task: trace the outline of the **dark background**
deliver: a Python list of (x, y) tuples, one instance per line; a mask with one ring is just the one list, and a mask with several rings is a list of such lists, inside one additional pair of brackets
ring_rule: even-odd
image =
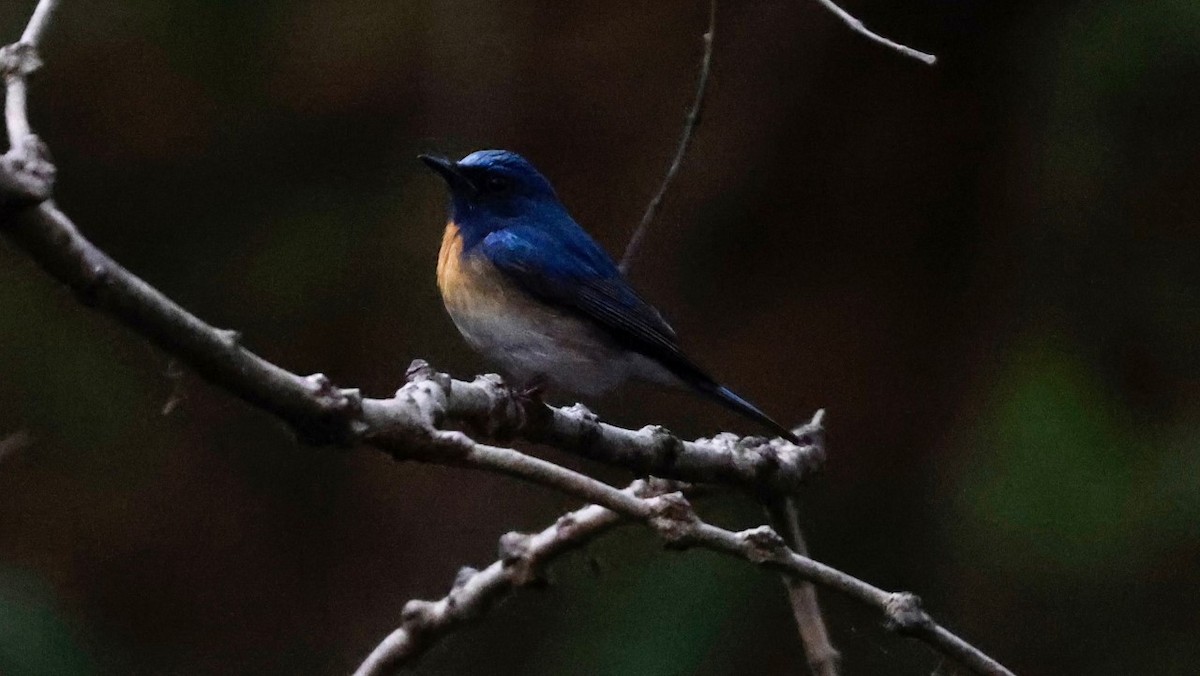
[[(1200, 195), (1200, 5), (1193, 0), (1057, 2), (847, 1), (869, 27), (942, 58), (932, 69), (857, 37), (813, 1), (722, 2), (707, 113), (686, 163), (632, 272), (633, 282), (670, 317), (693, 355), (785, 423), (826, 406), (832, 446), (826, 473), (802, 495), (803, 518), (815, 556), (885, 588), (915, 590), (939, 619), (1021, 674), (1194, 674), (1200, 667)], [(466, 378), (487, 366), (467, 350), (440, 305), (433, 274), (445, 205), (441, 184), (414, 161), (419, 152), (505, 147), (527, 154), (554, 182), (573, 213), (613, 253), (622, 249), (670, 159), (692, 94), (708, 8), (702, 2), (65, 0), (42, 49), (48, 64), (32, 84), (31, 118), (59, 165), (58, 201), (91, 238), (129, 268), (211, 323), (241, 330), (249, 347), (295, 372), (319, 372), (378, 397), (395, 390), (414, 356)], [(0, 246), (0, 437), (20, 432), (0, 461), (0, 673), (328, 674), (348, 672), (396, 624), (405, 599), (441, 597), (460, 565), (487, 565), (506, 529), (540, 529), (575, 502), (501, 477), (394, 463), (377, 453), (301, 447), (279, 423), (176, 368), (143, 340), (84, 307), (11, 247)], [(549, 590), (522, 592), (477, 627), (452, 636), (422, 662), (421, 674), (800, 674), (803, 661), (778, 578), (708, 552), (666, 553), (647, 532), (631, 528), (556, 564)], [(848, 674), (926, 674), (951, 667), (923, 646), (885, 632), (876, 613), (828, 592), (821, 595)], [(695, 398), (636, 387), (588, 405), (627, 427), (659, 421), (686, 435), (756, 430)], [(733, 528), (758, 523), (762, 514), (745, 499), (710, 502), (703, 514)], [(0, 3), (2, 39), (16, 40), (35, 2)]]

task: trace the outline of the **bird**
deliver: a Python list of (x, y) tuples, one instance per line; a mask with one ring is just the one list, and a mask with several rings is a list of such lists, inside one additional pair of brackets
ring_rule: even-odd
[(456, 160), (424, 153), (418, 158), (445, 181), (449, 194), (449, 213), (437, 259), (437, 283), (447, 312), (466, 342), (511, 378), (531, 385), (534, 393), (548, 386), (586, 396), (601, 395), (632, 379), (689, 387), (793, 443), (800, 443), (796, 435), (753, 404), (721, 384), (682, 351), (678, 337), (661, 313), (634, 290), (612, 259), (570, 215), (550, 183), (525, 157), (508, 150), (478, 150)]

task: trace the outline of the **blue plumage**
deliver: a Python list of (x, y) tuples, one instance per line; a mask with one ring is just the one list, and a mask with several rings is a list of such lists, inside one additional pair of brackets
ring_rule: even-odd
[(662, 382), (679, 382), (693, 388), (795, 442), (796, 437), (749, 402), (725, 388), (683, 354), (674, 331), (657, 310), (633, 291), (607, 253), (571, 218), (546, 179), (522, 157), (509, 151), (487, 150), (472, 153), (457, 162), (426, 156), (420, 158), (446, 180), (451, 193), (451, 213), (439, 258), (438, 281), (447, 309), (461, 332), (474, 347), (499, 362), (510, 375), (520, 378), (544, 378), (558, 387), (585, 393), (601, 393), (632, 377)]

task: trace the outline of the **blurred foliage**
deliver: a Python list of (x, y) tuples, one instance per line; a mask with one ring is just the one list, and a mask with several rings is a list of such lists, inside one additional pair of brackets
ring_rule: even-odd
[(35, 577), (5, 568), (0, 568), (0, 673), (38, 675), (77, 674), (81, 675), (95, 673), (91, 661), (82, 650), (72, 630), (63, 623), (55, 606), (53, 593), (38, 582)]
[[(1190, 0), (1156, 2), (846, 3), (868, 26), (941, 57), (930, 70), (856, 38), (814, 2), (722, 3), (706, 120), (631, 276), (668, 315), (695, 356), (776, 417), (797, 420), (826, 406), (833, 446), (826, 474), (803, 493), (805, 526), (815, 555), (883, 587), (915, 590), (942, 621), (1022, 673), (1193, 674), (1200, 664), (1200, 295), (1200, 88), (1200, 6)], [(526, 153), (548, 174), (575, 215), (612, 251), (619, 252), (666, 167), (691, 97), (707, 7), (699, 2), (507, 2), (64, 0), (31, 91), (32, 120), (59, 164), (58, 200), (98, 245), (207, 321), (242, 330), (249, 347), (297, 372), (319, 371), (378, 396), (394, 391), (414, 356), (464, 376), (485, 368), (444, 317), (432, 278), (445, 197), (412, 157), (504, 146)], [(0, 439), (19, 429), (33, 442), (0, 458), (0, 673), (346, 673), (395, 623), (404, 600), (443, 595), (458, 566), (489, 563), (500, 532), (540, 528), (573, 503), (504, 479), (393, 463), (376, 454), (300, 447), (278, 423), (173, 368), (167, 356), (77, 303), (11, 247), (0, 247)], [(446, 641), (422, 664), (422, 673), (796, 674), (804, 665), (778, 579), (702, 552), (664, 553), (650, 536), (629, 528), (561, 562), (546, 593), (521, 592), (485, 622)], [(825, 593), (830, 625), (850, 675), (944, 670), (929, 650), (886, 633), (863, 607)], [(657, 422), (694, 436), (743, 423), (687, 396), (637, 388), (587, 404), (623, 425)], [(742, 527), (762, 519), (754, 505), (729, 497), (703, 507), (719, 523)], [(34, 0), (0, 2), (0, 30), (15, 38)]]
[[(969, 517), (992, 527), (970, 531), (979, 540), (974, 546), (984, 548), (988, 542), (1002, 541), (1031, 555), (996, 560), (1000, 565), (1013, 567), (1005, 574), (1027, 578), (1030, 584), (1054, 580), (1065, 574), (1082, 574), (1146, 551), (1140, 540), (1147, 524), (1139, 516), (1135, 500), (1142, 492), (1132, 479), (1147, 454), (1128, 422), (1119, 418), (1121, 411), (1104, 387), (1070, 351), (1035, 346), (1011, 355), (1008, 372), (997, 378), (995, 400), (980, 422), (976, 447), (986, 458), (965, 475), (961, 496)], [(1057, 568), (1054, 578), (1039, 575), (1048, 568)]]

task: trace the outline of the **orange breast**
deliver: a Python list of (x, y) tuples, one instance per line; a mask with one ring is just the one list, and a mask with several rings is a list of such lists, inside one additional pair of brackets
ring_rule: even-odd
[(463, 241), (459, 229), (452, 220), (447, 225), (445, 229), (439, 255), (436, 274), (439, 289), (445, 297), (449, 289), (462, 285), (462, 259)]
[(463, 241), (460, 229), (451, 221), (445, 229), (437, 270), (437, 280), (446, 308), (459, 326), (463, 328), (461, 321), (475, 315), (492, 315), (519, 310), (513, 304), (523, 304), (521, 294), (514, 293), (509, 282), (482, 256), (463, 253)]

